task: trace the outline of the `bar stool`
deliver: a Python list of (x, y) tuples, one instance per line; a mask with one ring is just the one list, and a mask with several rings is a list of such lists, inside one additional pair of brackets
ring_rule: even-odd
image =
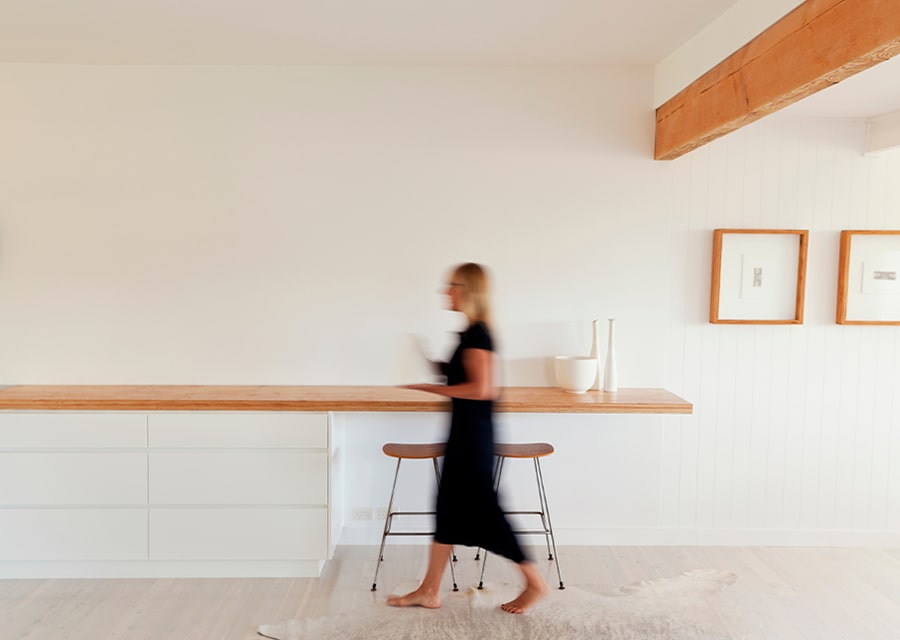
[[(435, 515), (435, 512), (415, 511), (393, 511), (393, 504), (401, 462), (405, 459), (416, 460), (424, 460), (431, 459), (433, 464), (436, 483), (440, 486), (440, 474), (437, 459), (444, 455), (445, 443), (427, 443), (419, 444), (397, 443), (388, 443), (383, 446), (384, 454), (397, 460), (391, 493), (388, 506), (380, 548), (371, 590), (376, 592), (377, 578), (381, 563), (384, 559), (383, 554), (386, 540), (388, 536), (419, 536), (434, 535), (434, 531), (391, 531), (393, 519), (396, 516), (419, 515)], [(457, 560), (455, 553), (451, 553), (450, 567), (453, 587), (453, 591), (458, 591), (453, 562)]]
[[(565, 589), (561, 574), (549, 509), (539, 458), (548, 456), (554, 452), (553, 446), (548, 443), (495, 443), (494, 452), (496, 459), (494, 474), (494, 488), (498, 491), (504, 463), (508, 459), (532, 459), (540, 504), (540, 509), (536, 511), (524, 511), (520, 510), (504, 511), (505, 515), (533, 515), (540, 516), (542, 528), (526, 530), (514, 530), (514, 534), (527, 535), (544, 535), (547, 544), (548, 554), (548, 560), (555, 560), (559, 585), (559, 589)], [(481, 573), (478, 589), (482, 589), (487, 555), (487, 550), (482, 564)], [(474, 559), (479, 560), (481, 550), (479, 548)]]

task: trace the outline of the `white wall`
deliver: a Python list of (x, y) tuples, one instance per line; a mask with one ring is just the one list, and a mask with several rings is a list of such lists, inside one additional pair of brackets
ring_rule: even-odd
[[(501, 433), (511, 439), (546, 438), (558, 447), (546, 468), (555, 522), (566, 542), (798, 542), (831, 544), (900, 539), (900, 428), (899, 328), (834, 325), (839, 229), (900, 227), (900, 162), (896, 156), (863, 157), (864, 122), (767, 119), (670, 163), (652, 162), (652, 71), (648, 68), (118, 68), (5, 65), (0, 74), (0, 383), (391, 384), (398, 342), (405, 332), (423, 333), (442, 352), (457, 321), (442, 310), (438, 289), (449, 265), (462, 260), (484, 261), (494, 269), (506, 384), (548, 385), (547, 358), (557, 353), (588, 352), (592, 317), (617, 316), (620, 386), (663, 386), (696, 403), (693, 416), (499, 416)], [(714, 326), (707, 323), (712, 228), (798, 227), (811, 229), (806, 324), (799, 327)], [(347, 417), (347, 509), (384, 503), (393, 469), (378, 451), (386, 439), (436, 437), (442, 416), (363, 415)], [(370, 540), (378, 525), (352, 522), (346, 540)], [(524, 477), (511, 498), (525, 498)]]
[[(407, 331), (429, 334), (435, 342), (453, 323), (441, 310), (445, 268), (462, 260), (487, 261), (496, 273), (500, 325), (507, 359), (522, 360), (588, 347), (590, 318), (622, 314), (623, 341), (649, 356), (661, 345), (662, 318), (644, 318), (637, 305), (666, 291), (654, 265), (633, 255), (628, 245), (639, 243), (665, 255), (671, 253), (665, 229), (652, 228), (665, 167), (649, 160), (652, 138), (649, 69), (418, 69), (106, 68), (15, 65), (0, 67), (0, 150), (2, 249), (0, 254), (1, 380), (6, 382), (235, 383), (389, 383), (398, 336)], [(662, 383), (662, 364), (646, 368), (623, 363), (623, 380)], [(507, 382), (544, 383), (544, 370), (521, 362)], [(621, 281), (621, 267), (646, 283), (638, 290)]]

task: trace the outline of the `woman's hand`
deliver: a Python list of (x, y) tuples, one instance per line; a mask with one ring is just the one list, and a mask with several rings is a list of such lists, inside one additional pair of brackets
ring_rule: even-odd
[(476, 400), (490, 400), (496, 398), (497, 392), (493, 385), (493, 352), (481, 349), (464, 349), (463, 354), (463, 365), (466, 373), (467, 381), (456, 385), (422, 384), (403, 385), (402, 388), (432, 393), (453, 398)]

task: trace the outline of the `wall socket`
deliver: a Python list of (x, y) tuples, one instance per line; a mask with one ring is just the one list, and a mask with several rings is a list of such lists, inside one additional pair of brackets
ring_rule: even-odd
[(387, 507), (378, 507), (375, 512), (375, 518), (380, 521), (384, 521), (387, 516)]
[(370, 507), (354, 507), (351, 513), (351, 517), (353, 521), (359, 521), (372, 520), (373, 514), (373, 509)]

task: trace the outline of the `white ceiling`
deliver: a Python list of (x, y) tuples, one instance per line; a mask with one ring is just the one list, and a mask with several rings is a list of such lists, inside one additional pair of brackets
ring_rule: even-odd
[[(735, 4), (739, 0), (505, 0), (174, 0), (0, 0), (0, 62), (37, 62), (42, 63), (202, 65), (383, 64), (425, 65), (438, 64), (656, 64)], [(823, 117), (867, 117), (900, 109), (900, 57), (875, 67), (783, 110), (782, 114)]]
[(735, 4), (735, 0), (441, 0), (0, 0), (0, 62), (127, 64), (655, 64)]
[(900, 55), (882, 62), (843, 81), (808, 97), (784, 109), (780, 113), (787, 116), (843, 118), (868, 118), (900, 110)]

